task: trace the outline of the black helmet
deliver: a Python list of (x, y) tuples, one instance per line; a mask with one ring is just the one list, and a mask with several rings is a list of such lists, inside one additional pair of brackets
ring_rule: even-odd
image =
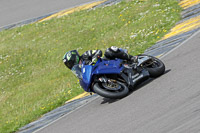
[(66, 66), (70, 69), (72, 69), (72, 68), (74, 65), (79, 63), (79, 59), (80, 57), (77, 51), (78, 50), (72, 50), (68, 52), (63, 56), (63, 61)]

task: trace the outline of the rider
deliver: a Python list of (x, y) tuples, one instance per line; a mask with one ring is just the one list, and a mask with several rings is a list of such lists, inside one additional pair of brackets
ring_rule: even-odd
[[(94, 63), (96, 62), (98, 58), (102, 57), (102, 51), (100, 50), (89, 50), (83, 53), (84, 54), (80, 56), (77, 50), (73, 50), (66, 52), (66, 53), (63, 58), (63, 61), (66, 66), (79, 78), (81, 79), (81, 64), (84, 62), (89, 65), (89, 64)], [(119, 48), (115, 46), (113, 46), (111, 47), (106, 49), (105, 53), (104, 55), (106, 59), (112, 59), (119, 58), (125, 60), (136, 62), (137, 61), (137, 57), (128, 54), (128, 53), (126, 49)]]

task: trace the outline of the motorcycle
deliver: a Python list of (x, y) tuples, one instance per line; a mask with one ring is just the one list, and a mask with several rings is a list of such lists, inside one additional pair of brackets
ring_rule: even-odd
[(82, 68), (78, 67), (77, 68), (81, 69), (79, 75), (79, 81), (82, 88), (87, 92), (93, 92), (98, 94), (103, 97), (114, 99), (119, 99), (124, 97), (128, 95), (130, 90), (134, 89), (138, 83), (142, 83), (141, 82), (146, 80), (149, 78), (154, 78), (158, 77), (164, 73), (165, 71), (165, 66), (163, 62), (159, 59), (155, 57), (148, 55), (143, 55), (143, 54), (137, 56), (137, 61), (136, 63), (120, 59), (117, 58), (113, 60), (109, 60), (101, 58), (99, 58), (95, 64), (86, 65), (83, 63), (81, 67)]

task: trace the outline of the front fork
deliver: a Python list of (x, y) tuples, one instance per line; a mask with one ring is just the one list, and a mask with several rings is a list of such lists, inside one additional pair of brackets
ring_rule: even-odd
[[(140, 81), (148, 79), (150, 74), (149, 73), (146, 69), (142, 68), (138, 69), (138, 70), (130, 68), (125, 68), (120, 74), (120, 75), (127, 84), (129, 88), (130, 86), (131, 88), (133, 87)], [(112, 82), (114, 81), (110, 81), (110, 79), (105, 76), (101, 76), (103, 77), (96, 78), (94, 82), (99, 82), (104, 83), (102, 82), (107, 83)]]

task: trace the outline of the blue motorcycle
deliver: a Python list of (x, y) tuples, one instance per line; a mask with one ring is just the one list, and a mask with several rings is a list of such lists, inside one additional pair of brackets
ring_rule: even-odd
[(101, 58), (99, 58), (97, 62), (95, 64), (85, 65), (83, 62), (82, 67), (78, 66), (74, 68), (77, 69), (76, 74), (79, 78), (80, 84), (85, 91), (88, 92), (93, 92), (99, 94), (99, 95), (107, 98), (116, 99), (122, 98), (129, 94), (129, 90), (134, 89), (137, 84), (151, 77), (155, 78), (161, 75), (165, 72), (165, 66), (163, 62), (159, 59), (155, 57), (147, 55), (138, 55), (137, 58), (137, 63), (135, 63), (120, 59), (117, 58), (113, 60), (109, 60)]

